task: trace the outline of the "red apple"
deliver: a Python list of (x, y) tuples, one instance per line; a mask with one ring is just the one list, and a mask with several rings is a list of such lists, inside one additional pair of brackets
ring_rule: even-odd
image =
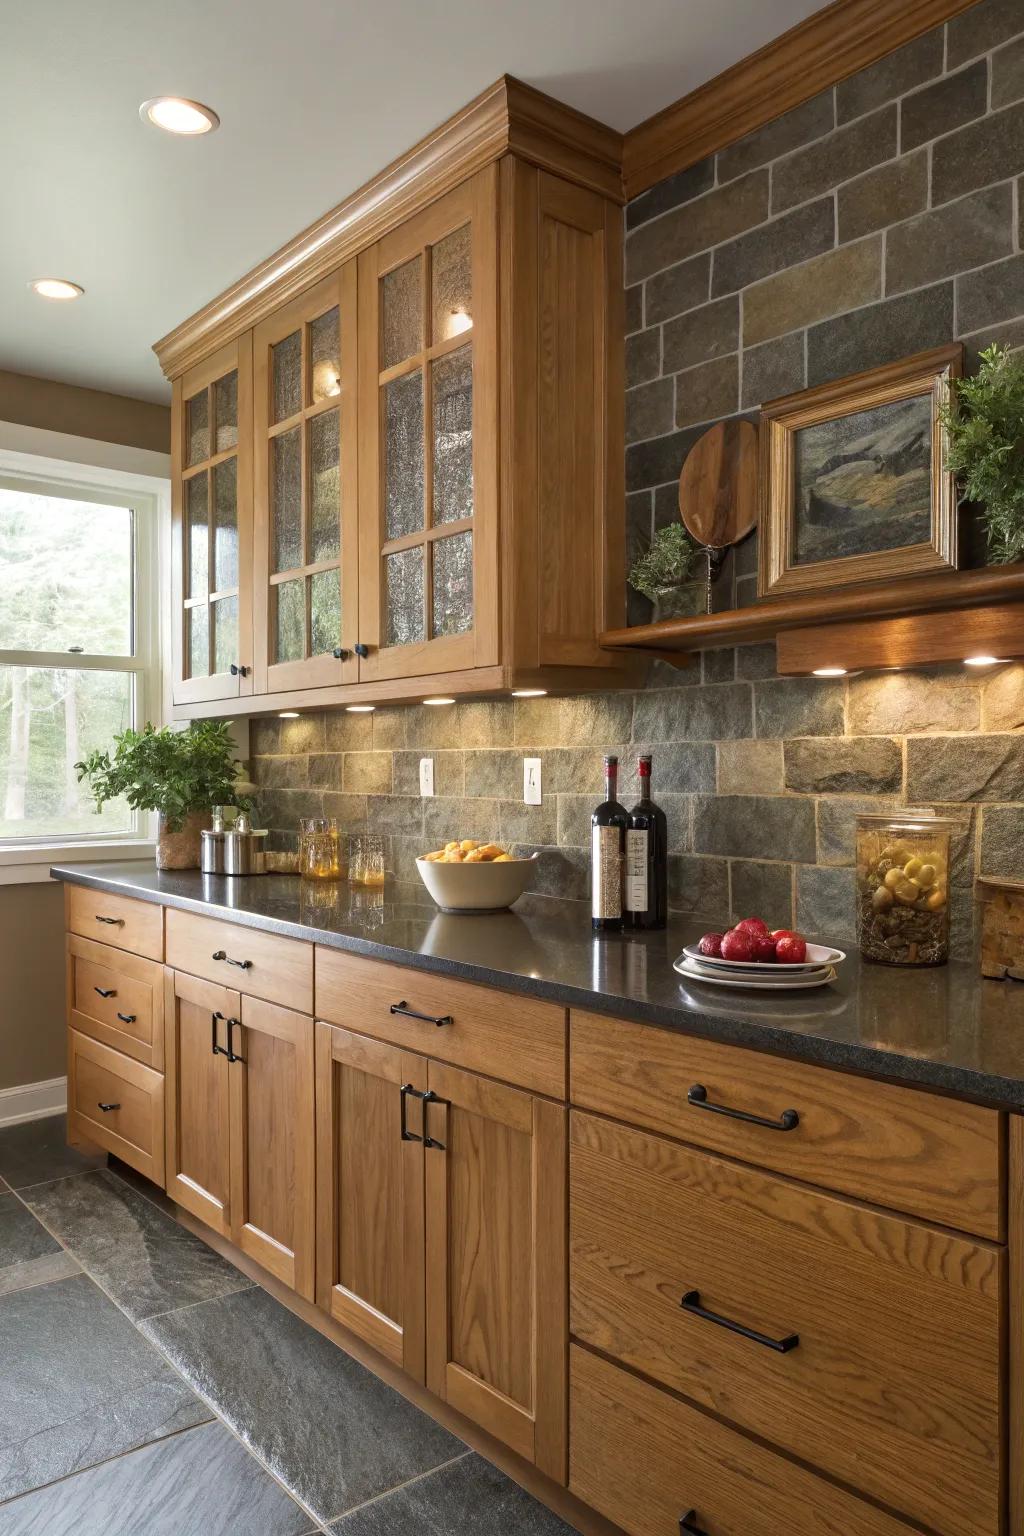
[(698, 947), (702, 955), (716, 958), (721, 957), (723, 934), (716, 932), (708, 932), (699, 941)]
[(798, 938), (802, 937), (799, 933), (794, 930), (783, 928), (771, 931), (771, 938), (776, 942), (784, 938)]
[(776, 959), (778, 963), (787, 964), (800, 964), (806, 960), (807, 948), (805, 940), (797, 934), (787, 934), (778, 940), (775, 947)]
[(734, 961), (751, 961), (754, 957), (754, 940), (749, 933), (738, 928), (733, 928), (724, 935), (721, 942), (721, 955), (723, 959)]
[(775, 963), (777, 958), (775, 944), (770, 935), (754, 935), (753, 940), (754, 948), (753, 959), (763, 963)]
[(760, 917), (750, 917), (742, 920), (735, 925), (736, 931), (746, 932), (757, 938), (770, 936), (770, 931), (767, 924)]

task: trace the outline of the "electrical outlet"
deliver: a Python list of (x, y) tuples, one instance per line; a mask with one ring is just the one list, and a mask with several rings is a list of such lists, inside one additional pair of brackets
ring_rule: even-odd
[(542, 801), (541, 758), (524, 758), (524, 803), (531, 805), (540, 805)]
[(419, 764), (419, 781), (421, 797), (434, 797), (434, 766), (432, 757), (422, 757)]

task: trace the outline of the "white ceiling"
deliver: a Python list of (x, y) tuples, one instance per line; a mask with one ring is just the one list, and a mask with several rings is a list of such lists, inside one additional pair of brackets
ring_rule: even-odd
[[(170, 398), (150, 345), (506, 71), (622, 130), (628, 129), (817, 9), (821, 0), (444, 0), (92, 0), (49, 0), (37, 6), (0, 0), (3, 64), (0, 98), (0, 367), (157, 401)], [(210, 104), (223, 119), (219, 132), (197, 140), (175, 139), (139, 121), (139, 102), (162, 93), (184, 95)], [(25, 288), (29, 278), (63, 276), (83, 285), (87, 295), (71, 305), (42, 301)]]

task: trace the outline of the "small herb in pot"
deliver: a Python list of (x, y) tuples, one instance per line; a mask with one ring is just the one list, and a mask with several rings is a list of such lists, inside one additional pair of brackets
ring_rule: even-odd
[(238, 795), (235, 786), (240, 770), (229, 726), (224, 722), (205, 720), (192, 722), (186, 730), (156, 729), (148, 722), (141, 732), (129, 729), (115, 736), (113, 752), (97, 750), (75, 765), (79, 782), (88, 779), (98, 809), (108, 800), (124, 796), (133, 809), (159, 812), (169, 832), (180, 830), (190, 812), (207, 812), (214, 804), (232, 804), (248, 809), (248, 801)]

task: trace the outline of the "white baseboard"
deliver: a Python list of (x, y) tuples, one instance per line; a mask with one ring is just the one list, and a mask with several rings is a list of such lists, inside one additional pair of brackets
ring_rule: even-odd
[(55, 1079), (0, 1090), (0, 1128), (49, 1116), (65, 1111), (67, 1102), (67, 1077), (60, 1077)]

